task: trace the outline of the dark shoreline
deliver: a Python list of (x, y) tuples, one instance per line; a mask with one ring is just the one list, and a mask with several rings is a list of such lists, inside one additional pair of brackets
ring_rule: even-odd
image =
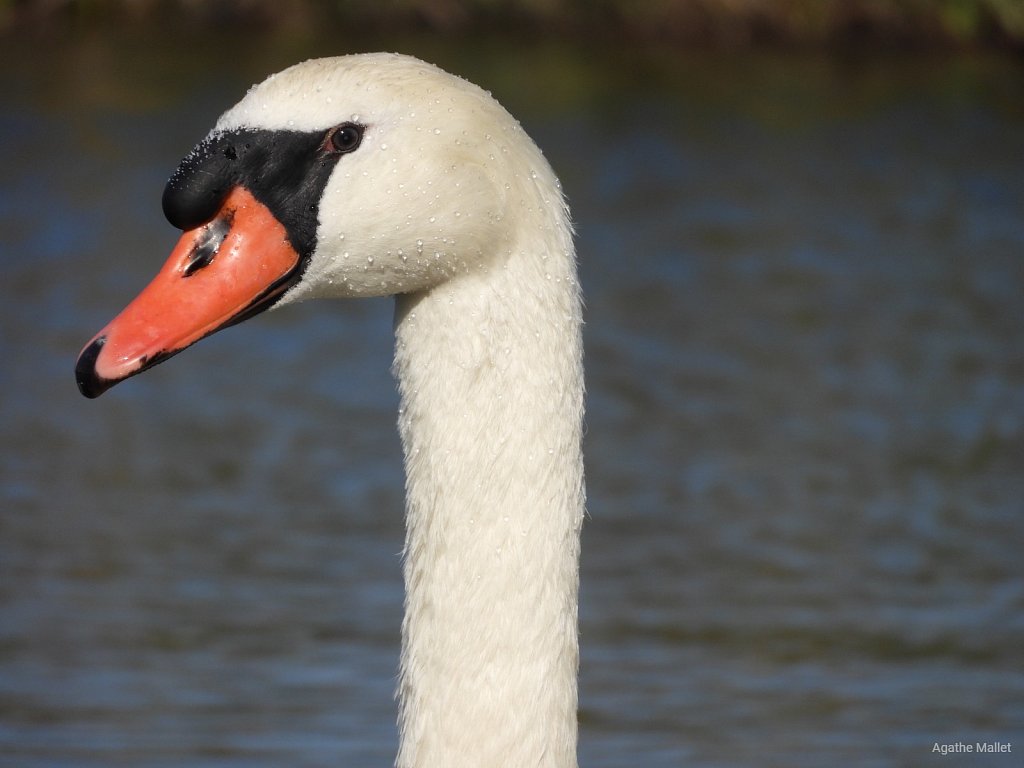
[(678, 0), (674, 2), (628, 2), (624, 0), (551, 0), (531, 3), (470, 0), (214, 0), (207, 2), (175, 0), (0, 0), (0, 35), (73, 29), (101, 24), (127, 27), (173, 25), (212, 27), (244, 26), (301, 35), (336, 28), (349, 34), (361, 30), (373, 34), (421, 31), (443, 34), (491, 34), (500, 30), (529, 36), (588, 38), (626, 43), (733, 49), (760, 47), (793, 49), (972, 50), (1000, 49), (1024, 52), (1024, 3), (1014, 0)]

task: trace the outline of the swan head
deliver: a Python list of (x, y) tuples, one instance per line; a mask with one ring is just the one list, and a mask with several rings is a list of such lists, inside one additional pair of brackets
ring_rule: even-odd
[(273, 306), (307, 298), (370, 296), (421, 292), (463, 273), (489, 269), (508, 251), (512, 236), (506, 212), (517, 185), (535, 185), (536, 168), (548, 168), (514, 119), (483, 90), (418, 59), (395, 54), (368, 54), (307, 61), (285, 70), (254, 86), (183, 160), (168, 182), (162, 199), (165, 216), (184, 233), (163, 268), (137, 298), (82, 349), (75, 371), (79, 389), (94, 398), (116, 383), (157, 364), (204, 337)]

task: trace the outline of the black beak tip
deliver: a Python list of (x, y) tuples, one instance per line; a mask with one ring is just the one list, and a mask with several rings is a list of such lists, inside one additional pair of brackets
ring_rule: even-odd
[(106, 341), (106, 336), (101, 336), (96, 339), (83, 350), (79, 356), (75, 369), (76, 382), (82, 395), (91, 399), (97, 398), (117, 382), (102, 378), (97, 374), (95, 366), (96, 360)]

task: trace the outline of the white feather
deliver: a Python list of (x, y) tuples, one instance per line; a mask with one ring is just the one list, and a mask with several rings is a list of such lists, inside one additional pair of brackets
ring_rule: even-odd
[(395, 372), (401, 396), (399, 423), (407, 472), (407, 535), (403, 561), (407, 592), (399, 686), (400, 768), (563, 768), (576, 765), (578, 539), (585, 504), (580, 442), (583, 407), (581, 304), (568, 213), (555, 174), (517, 122), (483, 90), (435, 67), (402, 55), (375, 54), (309, 61), (286, 70), (256, 86), (218, 122), (215, 131), (244, 127), (322, 131), (347, 120), (367, 126), (360, 149), (340, 159), (320, 201), (316, 251), (303, 279), (281, 303), (307, 298), (397, 294)]

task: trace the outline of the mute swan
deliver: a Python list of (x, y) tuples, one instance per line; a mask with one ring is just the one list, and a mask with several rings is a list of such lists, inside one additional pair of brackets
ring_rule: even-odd
[(509, 114), (480, 88), (409, 56), (372, 54), (306, 61), (256, 84), (182, 161), (165, 188), (162, 206), (169, 221), (184, 232), (168, 261), (147, 288), (82, 349), (76, 368), (78, 386), (86, 397), (97, 397), (114, 384), (164, 360), (207, 335), (270, 308), (313, 297), (396, 296), (394, 370), (401, 398), (398, 421), (406, 469), (405, 611), (398, 687), (400, 744), (396, 764), (402, 768), (562, 768), (576, 765), (578, 555), (584, 496), (581, 436), (583, 397), (580, 293), (568, 213), (558, 182), (541, 153)]

